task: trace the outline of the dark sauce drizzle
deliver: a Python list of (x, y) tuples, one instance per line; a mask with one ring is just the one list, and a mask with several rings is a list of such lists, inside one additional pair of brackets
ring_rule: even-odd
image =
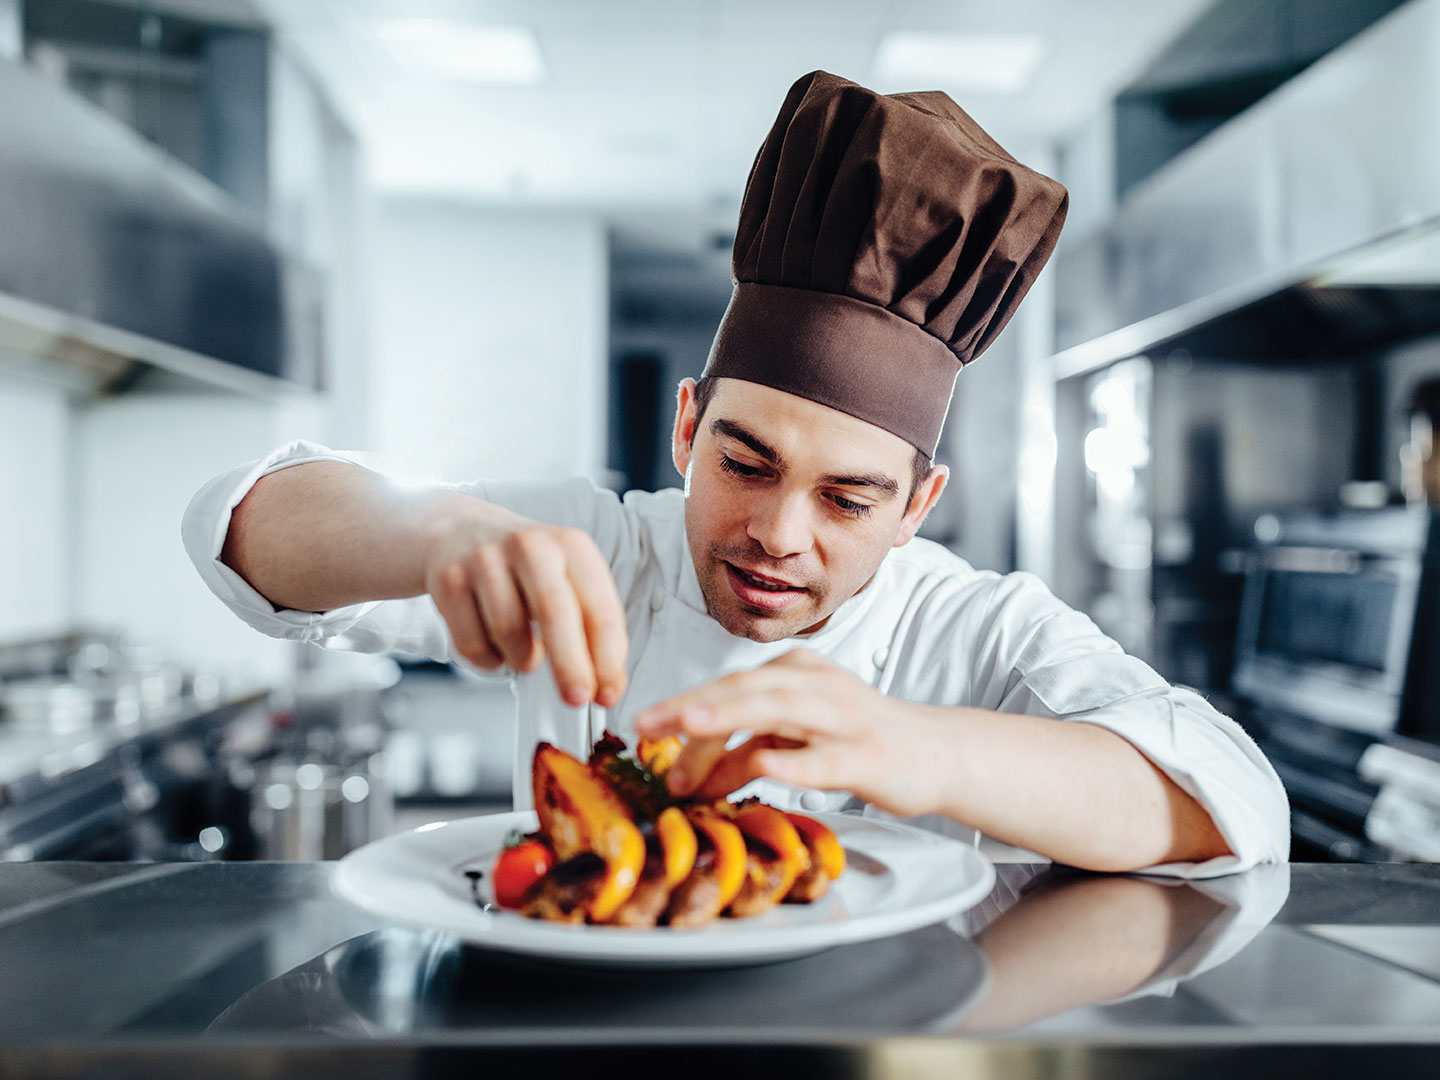
[(484, 876), (484, 871), (473, 869), (468, 869), (462, 872), (469, 881), (474, 902), (484, 911), (490, 912), (496, 910), (494, 905), (485, 900), (480, 893), (480, 883)]

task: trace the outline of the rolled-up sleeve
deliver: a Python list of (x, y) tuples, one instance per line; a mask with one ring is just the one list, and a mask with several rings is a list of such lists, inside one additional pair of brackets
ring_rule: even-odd
[[(234, 509), (262, 477), (285, 468), (324, 460), (374, 467), (370, 455), (333, 450), (311, 442), (294, 441), (261, 458), (215, 477), (194, 496), (182, 520), (182, 537), (186, 551), (204, 582), (220, 601), (248, 625), (267, 636), (362, 652), (404, 652), (446, 662), (464, 662), (453, 651), (448, 631), (429, 596), (373, 601), (316, 613), (277, 608), (220, 558)], [(472, 495), (534, 520), (583, 529), (594, 538), (622, 593), (627, 590), (647, 547), (633, 515), (613, 493), (599, 489), (585, 479), (538, 482), (499, 482), (443, 485), (447, 489)]]
[(1149, 867), (1143, 872), (1190, 878), (1211, 877), (1245, 870), (1259, 863), (1287, 861), (1289, 849), (1289, 809), (1284, 787), (1268, 760), (1244, 730), (1194, 691), (1171, 686), (1143, 661), (1126, 654), (1085, 615), (1065, 606), (1029, 575), (1011, 575), (996, 596), (987, 620), (992, 649), (982, 650), (985, 668), (976, 675), (994, 710), (1091, 723), (1108, 729), (1123, 737), (1209, 813), (1233, 854), (1199, 863), (1172, 863)]
[(443, 623), (428, 596), (369, 602), (316, 613), (277, 608), (220, 558), (234, 509), (260, 478), (282, 469), (312, 462), (331, 461), (363, 464), (363, 455), (334, 451), (314, 443), (296, 441), (276, 449), (270, 455), (217, 476), (196, 493), (182, 519), (182, 537), (185, 549), (201, 578), (218, 599), (249, 626), (270, 637), (367, 652), (402, 651), (443, 661), (451, 660), (450, 642)]

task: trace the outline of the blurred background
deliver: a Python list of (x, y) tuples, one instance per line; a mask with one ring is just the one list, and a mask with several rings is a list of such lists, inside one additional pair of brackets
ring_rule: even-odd
[(1170, 679), (1195, 687), (1242, 720), (1276, 762), (1292, 795), (1297, 859), (1440, 859), (1440, 542), (1431, 543), (1440, 378), (1440, 0), (919, 0), (912, 2), (333, 0), (0, 0), (0, 855), (10, 858), (325, 858), (403, 823), (507, 804), (514, 706), (506, 688), (410, 658), (327, 657), (251, 633), (207, 593), (180, 548), (178, 525), (187, 500), (210, 476), (296, 437), (373, 452), (402, 480), (583, 475), (619, 490), (674, 485), (667, 446), (676, 382), (699, 373), (729, 294), (732, 234), (749, 165), (790, 83), (819, 67), (885, 91), (944, 88), (1018, 159), (1061, 179), (1072, 193), (1059, 252), (995, 347), (961, 376), (940, 453), (953, 482), (925, 530), (980, 568), (1031, 571)]

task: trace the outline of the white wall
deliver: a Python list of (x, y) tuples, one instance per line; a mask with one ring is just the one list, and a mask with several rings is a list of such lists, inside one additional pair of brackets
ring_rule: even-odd
[(185, 554), (180, 539), (180, 519), (191, 497), (211, 476), (263, 454), (275, 446), (296, 437), (327, 438), (321, 400), (309, 397), (269, 402), (214, 395), (172, 394), (124, 397), (77, 409), (72, 422), (75, 489), (75, 618), (84, 625), (116, 626), (180, 661), (216, 668), (231, 675), (282, 678), (293, 668), (291, 646), (261, 636), (240, 622), (206, 589)]
[(0, 642), (68, 628), (71, 621), (69, 476), (70, 468), (68, 405), (61, 390), (13, 380), (0, 380)]
[(599, 480), (603, 473), (606, 399), (607, 239), (601, 219), (582, 213), (537, 213), (479, 208), (461, 203), (423, 199), (389, 199), (378, 203), (370, 251), (374, 322), (372, 414), (376, 447), (394, 471), (420, 479), (586, 475)]

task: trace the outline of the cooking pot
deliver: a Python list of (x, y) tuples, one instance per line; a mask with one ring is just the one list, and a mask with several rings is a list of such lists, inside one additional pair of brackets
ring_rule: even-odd
[(91, 691), (64, 678), (47, 676), (8, 682), (0, 686), (0, 713), (12, 730), (30, 733), (63, 734), (84, 730), (92, 726), (96, 713), (96, 699)]

